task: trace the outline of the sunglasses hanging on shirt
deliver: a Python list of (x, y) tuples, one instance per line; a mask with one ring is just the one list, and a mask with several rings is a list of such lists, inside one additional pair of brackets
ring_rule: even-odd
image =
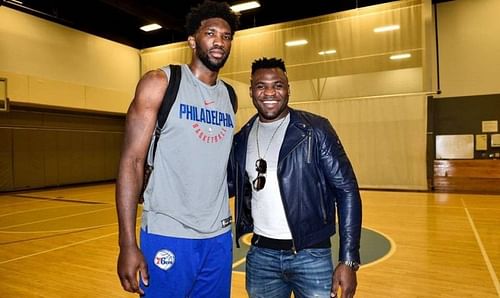
[(257, 176), (252, 182), (255, 191), (259, 191), (263, 189), (266, 183), (267, 163), (264, 158), (267, 153), (275, 135), (284, 122), (287, 117), (283, 117), (283, 119), (277, 127), (273, 133), (270, 139), (269, 143), (263, 156), (261, 157), (260, 153), (259, 142), (259, 131), (260, 121), (261, 120), (257, 119), (256, 139), (258, 158), (256, 161), (255, 166), (257, 172)]
[(265, 159), (259, 158), (256, 162), (255, 164), (256, 170), (258, 174), (256, 178), (254, 179), (252, 183), (255, 190), (258, 191), (264, 188), (266, 181), (266, 177), (265, 175), (267, 171), (267, 163)]

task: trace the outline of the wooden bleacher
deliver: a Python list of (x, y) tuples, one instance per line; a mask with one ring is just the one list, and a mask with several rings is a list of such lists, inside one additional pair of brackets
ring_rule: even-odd
[(500, 194), (500, 160), (494, 159), (478, 159), (474, 160), (434, 160), (433, 190), (437, 192), (453, 192), (476, 193), (481, 193)]

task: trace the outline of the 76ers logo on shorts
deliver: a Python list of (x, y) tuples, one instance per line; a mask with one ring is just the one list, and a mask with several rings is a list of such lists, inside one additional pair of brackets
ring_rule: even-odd
[(154, 261), (155, 265), (159, 267), (160, 269), (165, 270), (165, 271), (169, 269), (174, 265), (175, 261), (175, 256), (171, 251), (164, 249), (157, 252)]

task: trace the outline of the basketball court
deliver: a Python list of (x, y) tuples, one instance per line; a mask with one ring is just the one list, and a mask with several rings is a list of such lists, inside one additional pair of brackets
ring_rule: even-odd
[[(362, 192), (363, 208), (363, 229), (361, 247), (362, 266), (358, 273), (358, 288), (356, 297), (474, 297), (489, 298), (500, 297), (499, 273), (500, 269), (500, 196), (416, 192), (366, 191)], [(116, 273), (116, 260), (118, 252), (117, 223), (114, 199), (114, 183), (4, 194), (0, 195), (0, 297), (137, 297), (122, 291)], [(244, 237), (241, 248), (234, 248), (232, 297), (247, 297), (244, 288), (245, 253), (248, 248), (248, 237)], [(332, 249), (336, 255), (337, 247), (336, 242)]]

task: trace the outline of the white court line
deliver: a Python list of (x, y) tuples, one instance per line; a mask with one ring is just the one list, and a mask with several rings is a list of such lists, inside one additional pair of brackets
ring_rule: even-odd
[(246, 258), (243, 258), (233, 263), (232, 268), (233, 269), (234, 269), (245, 262), (246, 260)]
[(488, 269), (490, 275), (497, 291), (498, 296), (500, 297), (500, 284), (498, 278), (486, 251), (474, 223), (472, 218), (464, 201), (461, 197), (461, 201), (472, 229), (484, 260)]
[(362, 227), (364, 229), (373, 231), (373, 232), (381, 235), (390, 242), (390, 247), (389, 252), (388, 252), (380, 258), (373, 261), (369, 263), (360, 265), (360, 270), (365, 268), (370, 267), (383, 262), (390, 258), (391, 256), (395, 254), (397, 250), (397, 246), (395, 241), (389, 236), (375, 229), (370, 228)]
[(116, 207), (112, 206), (114, 207), (109, 207), (97, 210), (95, 210), (84, 212), (76, 213), (68, 215), (56, 217), (35, 221), (19, 224), (9, 226), (1, 227), (2, 229), (6, 229), (16, 227), (24, 226), (37, 223), (46, 222), (55, 220), (60, 219), (72, 217), (82, 215), (104, 211), (108, 209), (113, 209)]
[(115, 276), (116, 274), (116, 272), (111, 272), (104, 270), (98, 269), (93, 267), (81, 265), (79, 264), (74, 263), (70, 265), (76, 267), (77, 267), (82, 269), (92, 271)]
[(51, 230), (31, 231), (6, 231), (0, 230), (0, 234), (34, 234), (55, 233), (64, 233), (82, 231), (90, 230), (109, 226), (117, 225), (117, 223), (112, 223), (110, 224), (105, 224), (101, 225), (91, 226), (80, 228), (67, 229)]
[[(0, 262), (0, 265), (15, 261), (20, 260), (31, 257), (62, 249), (70, 247), (89, 242), (114, 235), (118, 234), (118, 232), (114, 232), (112, 233), (111, 233), (96, 237), (80, 241), (65, 245), (42, 251), (34, 253), (3, 261)], [(136, 223), (138, 219), (139, 221), (139, 217), (136, 217)]]
[(74, 246), (88, 242), (89, 242), (114, 235), (115, 235), (119, 232), (114, 232), (108, 234), (97, 237), (92, 238), (80, 241), (65, 245), (42, 251), (26, 255), (11, 259), (0, 262), (0, 266), (1, 265), (11, 262), (16, 261), (35, 256), (62, 249)]
[(25, 213), (39, 211), (51, 209), (64, 208), (66, 208), (70, 205), (63, 206), (57, 205), (59, 206), (52, 206), (41, 208), (34, 208), (17, 211), (16, 211), (9, 213), (1, 214), (0, 217), (4, 217), (13, 215)]

